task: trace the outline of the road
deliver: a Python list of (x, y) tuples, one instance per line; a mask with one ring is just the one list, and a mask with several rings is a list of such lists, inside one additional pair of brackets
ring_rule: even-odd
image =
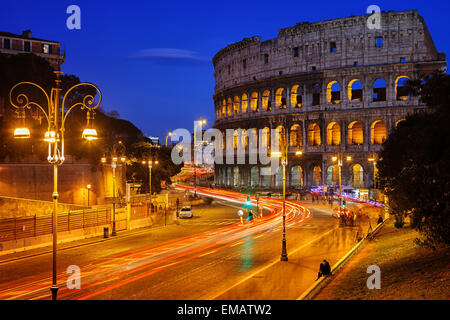
[[(318, 263), (325, 256), (333, 263), (355, 243), (353, 231), (337, 230), (337, 223), (328, 210), (315, 208), (311, 211), (300, 204), (292, 201), (287, 202), (286, 210), (287, 220), (287, 242), (290, 261), (281, 266), (277, 263), (281, 249), (281, 200), (261, 198), (259, 203), (267, 209), (265, 217), (243, 224), (238, 223), (236, 212), (246, 200), (246, 196), (231, 192), (198, 188), (197, 193), (212, 196), (216, 199), (213, 205), (194, 208), (194, 218), (190, 220), (181, 220), (179, 224), (120, 235), (115, 239), (90, 243), (60, 251), (58, 257), (58, 280), (60, 284), (59, 299), (257, 299), (295, 299), (313, 282)], [(0, 299), (50, 299), (49, 289), (51, 276), (51, 254), (44, 254), (0, 264)], [(79, 266), (81, 271), (81, 289), (69, 290), (66, 286), (68, 276), (65, 269), (71, 265)], [(278, 277), (285, 280), (288, 289), (273, 284), (257, 285), (258, 279), (267, 280), (269, 270), (277, 270)], [(302, 279), (291, 285), (293, 276)], [(300, 256), (303, 263), (295, 263)]]

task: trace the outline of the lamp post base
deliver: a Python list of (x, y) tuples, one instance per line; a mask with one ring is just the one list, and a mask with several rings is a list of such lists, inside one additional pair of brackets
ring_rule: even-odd
[(282, 251), (280, 259), (280, 261), (288, 261), (287, 251), (286, 246), (286, 241), (287, 240), (283, 239), (282, 244)]
[(60, 288), (56, 285), (52, 285), (50, 289), (52, 294), (52, 300), (57, 300), (57, 293), (59, 289)]
[(113, 223), (113, 227), (112, 231), (111, 236), (116, 236), (116, 226), (114, 221)]

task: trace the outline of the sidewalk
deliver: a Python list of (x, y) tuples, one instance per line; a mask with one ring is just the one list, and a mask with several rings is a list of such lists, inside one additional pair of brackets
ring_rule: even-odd
[[(319, 265), (325, 257), (332, 266), (335, 263), (349, 251), (356, 243), (356, 234), (358, 231), (358, 227), (348, 228), (349, 227), (341, 228), (337, 227), (338, 223), (336, 218), (336, 227), (322, 234), (314, 237), (309, 241), (301, 246), (292, 250), (288, 250), (288, 262), (283, 262), (278, 259), (263, 269), (256, 273), (251, 275), (233, 287), (213, 298), (221, 300), (258, 300), (262, 299), (267, 300), (279, 299), (288, 300), (295, 300), (307, 289), (314, 283), (317, 276)], [(362, 223), (361, 228), (366, 233), (369, 223)], [(321, 205), (314, 207), (329, 210), (329, 205)], [(292, 228), (287, 231), (292, 233)], [(374, 219), (371, 224), (374, 225)]]
[[(408, 228), (396, 229), (392, 222), (388, 222), (379, 232), (376, 237), (357, 253), (314, 299), (319, 300), (382, 300), (399, 299), (403, 300), (430, 299), (450, 299), (450, 252), (444, 248), (436, 251), (418, 246), (413, 242), (419, 235), (415, 230)], [(368, 289), (366, 283), (369, 276), (366, 269), (371, 265), (376, 265), (380, 267), (381, 273), (381, 289)]]

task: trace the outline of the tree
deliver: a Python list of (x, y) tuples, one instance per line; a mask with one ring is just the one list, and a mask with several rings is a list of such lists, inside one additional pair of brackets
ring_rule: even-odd
[(128, 158), (129, 158), (127, 170), (127, 179), (134, 181), (143, 181), (143, 187), (141, 191), (148, 192), (149, 172), (147, 162), (144, 166), (141, 161), (158, 161), (158, 164), (152, 166), (152, 192), (159, 192), (161, 189), (161, 182), (164, 181), (171, 183), (171, 177), (180, 172), (182, 165), (175, 165), (171, 159), (171, 149), (167, 147), (156, 145), (154, 145), (149, 141), (142, 141), (132, 144), (127, 153)]
[(380, 154), (380, 160), (378, 164), (380, 184), (389, 199), (389, 204), (397, 220), (402, 221), (404, 217), (411, 216), (411, 225), (419, 231), (424, 238), (417, 242), (434, 247), (440, 244), (450, 244), (450, 168), (449, 164), (450, 156), (450, 76), (442, 73), (435, 73), (431, 77), (409, 82), (410, 93), (420, 96), (421, 101), (428, 105), (429, 109), (425, 112), (415, 114), (407, 117), (406, 121), (400, 122), (387, 139)]

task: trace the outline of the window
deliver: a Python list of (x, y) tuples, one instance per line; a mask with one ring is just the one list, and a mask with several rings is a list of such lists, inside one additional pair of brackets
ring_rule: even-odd
[(50, 48), (50, 45), (46, 44), (43, 44), (42, 47), (42, 52), (46, 54), (52, 53), (50, 51), (51, 46)]
[(268, 64), (269, 62), (269, 55), (268, 54), (264, 54), (264, 64)]
[(400, 58), (400, 63), (405, 63), (406, 61), (407, 60), (403, 57)]
[(243, 63), (243, 69), (245, 70), (247, 66), (246, 62), (247, 62), (245, 58), (242, 63)]
[(228, 74), (232, 73), (231, 72), (231, 65), (228, 65), (227, 70), (228, 68)]
[(383, 47), (383, 38), (381, 37), (376, 37), (376, 47), (380, 48)]
[(316, 66), (312, 66), (311, 69), (312, 71), (316, 71)]
[(330, 52), (337, 52), (336, 42), (330, 42)]
[(294, 49), (293, 47), (293, 51), (294, 57), (299, 57), (299, 47), (295, 47)]
[(27, 52), (30, 52), (31, 48), (30, 43), (29, 41), (24, 41), (23, 46), (23, 50)]
[(9, 49), (11, 48), (11, 44), (10, 39), (3, 39), (3, 48), (5, 49)]

